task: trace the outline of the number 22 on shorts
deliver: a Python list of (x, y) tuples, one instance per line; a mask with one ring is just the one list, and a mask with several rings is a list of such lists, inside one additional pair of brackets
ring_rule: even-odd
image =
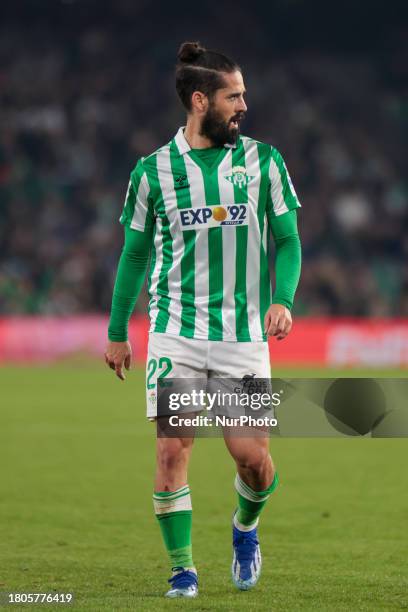
[(161, 379), (165, 378), (171, 371), (173, 367), (170, 358), (166, 357), (160, 357), (159, 360), (154, 358), (150, 359), (147, 365), (148, 374), (147, 379), (147, 388), (151, 389), (155, 388), (155, 384), (150, 381), (156, 372), (160, 372), (157, 377)]

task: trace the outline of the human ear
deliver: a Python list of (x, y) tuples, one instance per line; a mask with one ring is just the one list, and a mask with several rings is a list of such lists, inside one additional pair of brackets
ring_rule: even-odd
[(208, 104), (208, 97), (203, 93), (199, 91), (194, 91), (192, 95), (192, 108), (199, 112), (204, 112), (207, 110)]

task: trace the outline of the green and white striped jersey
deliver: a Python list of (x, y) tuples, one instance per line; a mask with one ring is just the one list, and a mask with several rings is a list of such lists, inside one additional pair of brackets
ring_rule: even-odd
[(181, 127), (173, 140), (149, 156), (141, 158), (132, 173), (120, 222), (136, 230), (152, 233), (152, 251), (148, 280), (150, 328), (153, 331), (199, 339), (231, 341), (259, 341), (266, 340), (263, 330), (264, 315), (271, 302), (271, 289), (267, 254), (268, 220), (300, 206), (283, 159), (274, 147), (241, 135), (235, 146), (226, 145), (219, 153), (213, 164), (209, 166), (191, 149)]

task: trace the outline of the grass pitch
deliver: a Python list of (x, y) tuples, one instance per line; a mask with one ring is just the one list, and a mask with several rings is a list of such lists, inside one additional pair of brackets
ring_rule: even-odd
[(0, 445), (1, 475), (0, 518), (0, 591), (35, 592), (75, 592), (74, 610), (171, 610), (175, 609), (239, 611), (279, 610), (396, 610), (408, 608), (407, 554), (408, 550), (408, 439), (272, 439), (271, 452), (279, 471), (281, 484), (271, 498), (261, 520), (260, 537), (264, 563), (262, 577), (257, 587), (249, 592), (238, 592), (230, 581), (231, 544), (230, 521), (235, 504), (234, 467), (220, 439), (198, 439), (195, 444), (189, 480), (192, 491), (194, 559), (199, 571), (200, 595), (196, 601), (164, 600), (168, 565), (151, 501), (154, 466), (154, 428), (144, 417), (144, 377), (142, 369), (133, 370), (122, 384), (104, 366), (80, 363), (37, 368), (0, 368)]

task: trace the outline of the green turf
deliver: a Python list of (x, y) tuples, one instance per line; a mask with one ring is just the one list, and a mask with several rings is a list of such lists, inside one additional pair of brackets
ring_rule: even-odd
[(167, 601), (162, 598), (169, 572), (152, 507), (151, 495), (154, 466), (154, 428), (144, 418), (144, 383), (142, 370), (133, 370), (124, 384), (102, 366), (77, 363), (43, 368), (0, 368), (1, 410), (0, 451), (1, 478), (0, 509), (0, 590), (75, 592), (77, 610), (226, 610), (328, 610), (407, 610), (408, 497), (407, 440), (355, 439), (275, 439), (271, 441), (272, 454), (279, 470), (281, 484), (268, 503), (261, 521), (260, 533), (264, 564), (262, 577), (255, 591), (237, 592), (230, 582), (230, 520), (235, 501), (233, 486), (234, 468), (219, 439), (197, 439), (189, 477), (193, 500), (193, 529), (194, 559), (200, 573), (200, 595), (196, 601)]

